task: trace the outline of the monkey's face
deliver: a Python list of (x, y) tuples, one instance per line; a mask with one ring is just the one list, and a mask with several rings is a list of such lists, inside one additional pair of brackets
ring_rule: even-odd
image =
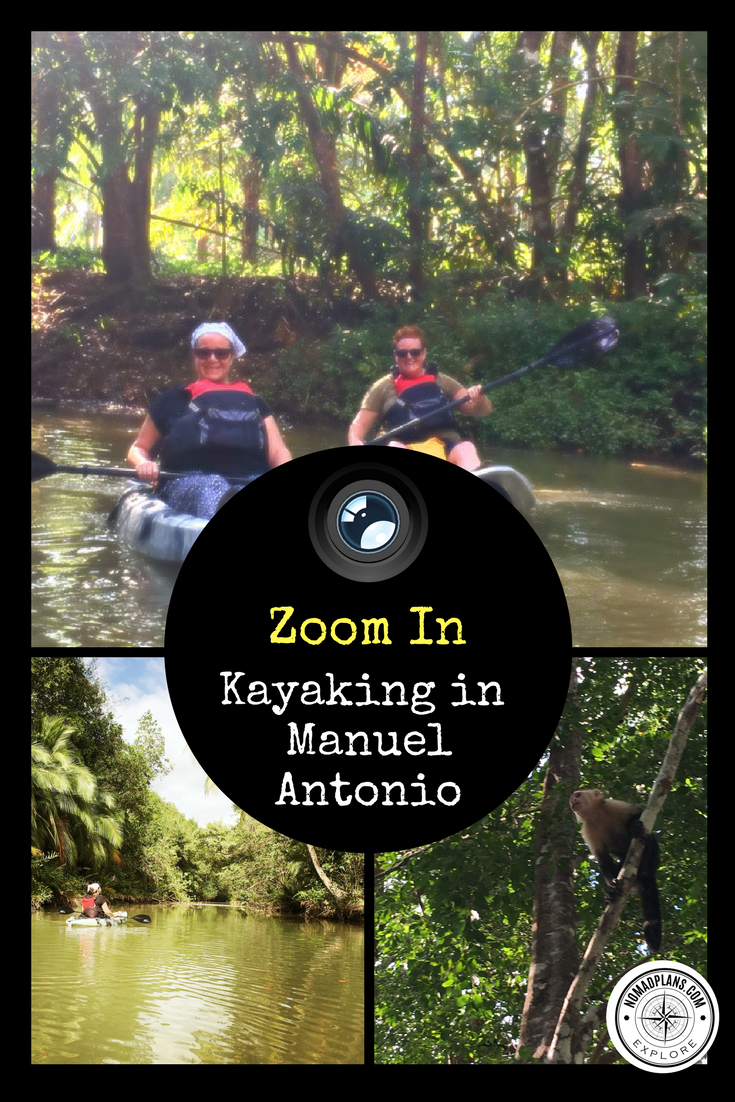
[(579, 814), (593, 807), (600, 800), (602, 793), (598, 790), (576, 790), (570, 798), (570, 807), (575, 814)]

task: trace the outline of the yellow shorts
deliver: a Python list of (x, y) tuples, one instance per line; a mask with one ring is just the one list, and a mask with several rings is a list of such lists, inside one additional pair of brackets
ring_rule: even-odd
[(435, 437), (427, 439), (427, 440), (406, 445), (409, 449), (418, 451), (444, 459), (446, 458), (446, 449), (445, 442)]

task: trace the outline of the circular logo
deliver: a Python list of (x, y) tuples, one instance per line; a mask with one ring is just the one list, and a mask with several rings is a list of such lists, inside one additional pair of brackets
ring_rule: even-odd
[(714, 1041), (719, 1022), (718, 1004), (710, 987), (700, 975), (688, 966), (673, 962), (660, 961), (644, 964), (626, 974), (614, 990), (607, 1009), (607, 1025), (615, 1047), (629, 1062), (647, 1070), (658, 1072), (672, 1072), (700, 1062)]

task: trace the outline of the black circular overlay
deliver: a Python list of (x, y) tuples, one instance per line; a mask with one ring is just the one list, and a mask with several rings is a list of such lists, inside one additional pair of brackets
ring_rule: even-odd
[(545, 752), (561, 712), (570, 676), (571, 636), (567, 606), (556, 570), (531, 526), (504, 497), (475, 476), (434, 457), (392, 448), (341, 448), (302, 457), (267, 473), (236, 495), (203, 530), (181, 568), (170, 602), (165, 639), (166, 672), (173, 708), (188, 744), (211, 780), (245, 812), (283, 834), (321, 847), (372, 852), (411, 848), (455, 833), (492, 811), (520, 785)]

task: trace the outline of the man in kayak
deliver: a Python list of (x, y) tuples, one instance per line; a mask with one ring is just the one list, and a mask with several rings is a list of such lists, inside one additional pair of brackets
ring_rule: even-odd
[(230, 382), (230, 376), (235, 360), (246, 352), (245, 346), (227, 323), (207, 321), (196, 328), (191, 339), (196, 380), (162, 392), (152, 403), (127, 457), (140, 479), (158, 485), (160, 469), (187, 472), (183, 477), (162, 481), (159, 494), (174, 509), (207, 519), (211, 518), (232, 489), (231, 479), (251, 478), (292, 459), (266, 403), (244, 382)]
[(114, 917), (113, 913), (109, 908), (109, 900), (101, 892), (101, 886), (97, 883), (90, 883), (87, 889), (87, 895), (82, 901), (82, 909), (83, 917), (88, 918)]
[(423, 331), (418, 326), (406, 326), (397, 330), (393, 338), (394, 365), (390, 373), (374, 383), (363, 399), (362, 404), (348, 431), (348, 444), (363, 445), (373, 429), (383, 422), (386, 430), (397, 428), (418, 416), (427, 415), (425, 421), (390, 441), (389, 446), (413, 447), (439, 455), (467, 470), (477, 470), (481, 462), (474, 444), (468, 440), (463, 440), (450, 411), (445, 410), (446, 403), (466, 395), (468, 399), (460, 408), (462, 412), (474, 417), (484, 416), (492, 412), (492, 403), (482, 393), (479, 385), (466, 388), (449, 376), (442, 374), (433, 364), (427, 363), (427, 349)]

